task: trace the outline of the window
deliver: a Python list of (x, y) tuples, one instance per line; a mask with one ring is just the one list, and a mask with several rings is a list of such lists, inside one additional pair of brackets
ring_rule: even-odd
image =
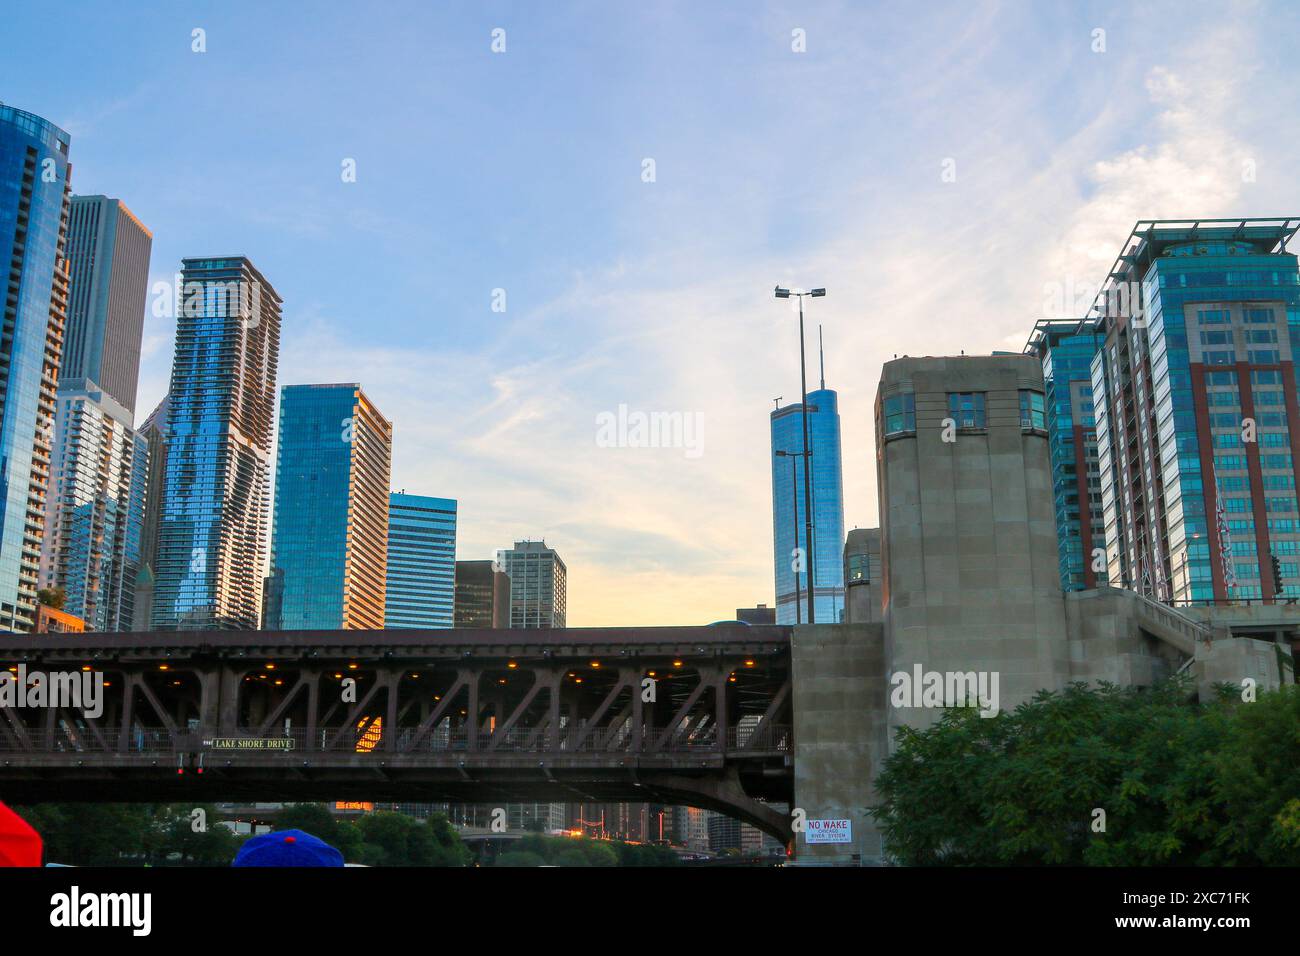
[(985, 393), (949, 393), (949, 414), (959, 428), (972, 428), (981, 429), (986, 428), (985, 401)]
[(1019, 391), (1020, 421), (1022, 428), (1045, 430), (1044, 394), (1036, 391), (1023, 389)]
[(870, 582), (869, 561), (869, 556), (865, 554), (853, 554), (848, 557), (848, 583)]
[(884, 401), (885, 435), (889, 435), (910, 432), (915, 433), (915, 419), (914, 396), (911, 392), (887, 397)]

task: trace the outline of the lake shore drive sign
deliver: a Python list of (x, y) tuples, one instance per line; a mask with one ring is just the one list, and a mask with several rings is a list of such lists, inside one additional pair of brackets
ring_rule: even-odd
[(225, 738), (203, 739), (203, 747), (218, 750), (276, 750), (289, 751), (294, 749), (295, 741), (291, 738)]
[(806, 844), (852, 844), (852, 827), (850, 819), (807, 819), (805, 823), (804, 835)]

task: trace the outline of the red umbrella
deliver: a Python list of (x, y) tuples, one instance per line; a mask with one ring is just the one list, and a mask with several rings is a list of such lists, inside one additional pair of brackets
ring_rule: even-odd
[(40, 867), (42, 856), (42, 841), (38, 833), (25, 821), (0, 801), (0, 867)]

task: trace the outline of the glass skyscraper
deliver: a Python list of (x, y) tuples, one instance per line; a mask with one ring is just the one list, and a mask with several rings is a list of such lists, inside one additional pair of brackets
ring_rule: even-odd
[(71, 379), (62, 381), (58, 393), (58, 409), (46, 531), (42, 551), (41, 586), (65, 591), (64, 611), (82, 619), (89, 631), (131, 631), (135, 609), (136, 576), (140, 566), (148, 456), (148, 443), (133, 430), (131, 413), (91, 381)]
[(1104, 344), (1104, 336), (1089, 329), (1080, 330), (1078, 320), (1043, 320), (1037, 323), (1026, 350), (1042, 361), (1045, 389), (1045, 408), (1022, 407), (1022, 425), (1041, 428), (1045, 424), (1049, 439), (1055, 514), (1060, 555), (1059, 570), (1062, 588), (1067, 592), (1107, 585), (1105, 562), (1094, 562), (1094, 550), (1105, 547), (1091, 370), (1092, 361)]
[[(813, 512), (813, 569), (816, 587), (814, 597), (817, 623), (840, 623), (844, 604), (843, 560), (844, 528), (840, 425), (836, 391), (824, 387), (808, 393), (808, 417), (811, 458)], [(807, 595), (808, 577), (806, 567), (798, 573), (799, 599), (796, 611), (796, 579), (794, 551), (797, 531), (799, 548), (807, 555), (803, 459), (802, 404), (796, 403), (772, 411), (771, 422), (774, 556), (777, 624), (807, 623)], [(784, 451), (795, 457), (777, 457), (776, 451)]]
[(408, 494), (403, 491), (390, 493), (388, 519), (388, 555), (385, 628), (452, 628), (454, 621), (455, 559), (457, 500)]
[[(1186, 603), (1300, 596), (1300, 522), (1296, 493), (1300, 427), (1295, 358), (1300, 348), (1300, 271), (1287, 245), (1300, 227), (1300, 218), (1139, 222), (1123, 245), (1089, 326), (1105, 339), (1091, 363), (1108, 580), (1165, 602)], [(1271, 564), (1278, 561), (1284, 590), (1276, 594)]]
[(157, 542), (152, 623), (154, 629), (255, 629), (259, 622), (269, 546), (269, 470), (282, 302), (272, 287), (245, 256), (183, 259), (176, 343), (169, 394), (165, 488)]
[(379, 413), (358, 384), (290, 385), (282, 388), (279, 419), (273, 543), (265, 628), (272, 630), (347, 629), (381, 629), (384, 625), (392, 429), (390, 422)]
[(69, 293), (66, 241), (70, 192), (69, 137), (63, 130), (30, 113), (0, 104), (0, 246), (8, 263), (0, 344), (0, 578), (0, 630), (29, 631), (34, 625), (58, 378)]
[(510, 628), (563, 628), (567, 626), (567, 568), (555, 550), (547, 547), (544, 541), (516, 541), (513, 549), (497, 551), (497, 564), (510, 577)]
[(152, 234), (119, 200), (103, 196), (75, 196), (71, 199), (68, 241), (71, 287), (68, 318), (59, 379), (86, 379), (95, 383), (134, 416), (152, 240)]

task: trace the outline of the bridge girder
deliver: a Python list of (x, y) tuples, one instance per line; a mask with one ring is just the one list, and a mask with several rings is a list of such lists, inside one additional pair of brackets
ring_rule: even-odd
[(788, 840), (788, 820), (759, 800), (790, 801), (794, 774), (788, 627), (722, 627), (474, 631), (184, 632), (137, 634), (37, 635), (0, 639), (0, 667), (42, 673), (73, 670), (102, 675), (106, 683), (103, 713), (95, 719), (70, 708), (0, 708), (0, 797), (12, 802), (55, 800), (329, 800), (509, 802), (533, 800), (666, 802), (721, 809)]

